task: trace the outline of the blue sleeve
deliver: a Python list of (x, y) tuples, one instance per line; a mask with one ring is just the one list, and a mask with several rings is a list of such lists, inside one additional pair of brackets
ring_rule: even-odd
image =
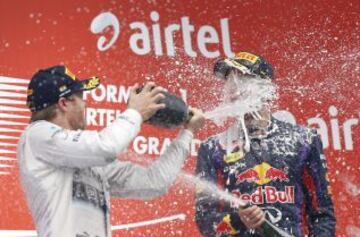
[(323, 148), (320, 136), (314, 136), (310, 145), (310, 152), (309, 159), (307, 163), (307, 171), (312, 182), (311, 186), (307, 184), (308, 196), (312, 203), (307, 203), (308, 207), (308, 211), (309, 237), (330, 237), (335, 236), (336, 221), (332, 199), (331, 190), (329, 186), (328, 176), (327, 172), (326, 159), (323, 153)]
[[(202, 235), (207, 237), (226, 236), (233, 236), (239, 234), (238, 230), (242, 224), (237, 213), (223, 207), (225, 206), (217, 199), (212, 197), (211, 193), (207, 193), (205, 185), (197, 184), (196, 189), (196, 213), (195, 217), (196, 223)], [(196, 171), (197, 177), (201, 179), (216, 185), (218, 184), (217, 175), (217, 171), (213, 163), (210, 158), (213, 151), (209, 149), (209, 145), (202, 144), (199, 150)]]

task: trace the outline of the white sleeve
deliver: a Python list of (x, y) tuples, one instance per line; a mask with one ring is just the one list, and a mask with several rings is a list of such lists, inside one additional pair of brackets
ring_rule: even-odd
[(193, 136), (192, 132), (188, 130), (183, 130), (178, 136), (170, 145), (162, 155), (148, 167), (144, 167), (128, 162), (117, 161), (110, 164), (105, 168), (105, 174), (107, 177), (111, 191), (111, 195), (121, 197), (143, 199), (150, 199), (165, 194), (170, 186), (175, 180), (177, 175), (180, 171), (189, 152), (190, 143)]
[(136, 111), (131, 109), (127, 109), (110, 125), (99, 132), (86, 130), (78, 130), (76, 131), (64, 129), (52, 123), (43, 121), (34, 124), (28, 128), (26, 142), (33, 156), (38, 159), (56, 166), (71, 167), (75, 167), (82, 168), (96, 166), (104, 166), (114, 161), (119, 154), (126, 149), (129, 144), (136, 136), (139, 132), (142, 121), (141, 115)]

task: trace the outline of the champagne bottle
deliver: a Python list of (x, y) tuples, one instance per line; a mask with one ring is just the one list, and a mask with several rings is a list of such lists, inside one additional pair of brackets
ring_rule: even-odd
[[(190, 114), (186, 104), (181, 98), (177, 96), (167, 92), (162, 92), (166, 97), (158, 102), (165, 104), (165, 108), (159, 110), (151, 117), (145, 122), (156, 126), (167, 128), (175, 128), (181, 125), (187, 121), (191, 116), (191, 112)], [(140, 93), (143, 87), (139, 87), (136, 92)]]
[(294, 237), (294, 236), (281, 229), (277, 227), (267, 220), (260, 226), (260, 227), (256, 229), (256, 232), (260, 234), (263, 237)]

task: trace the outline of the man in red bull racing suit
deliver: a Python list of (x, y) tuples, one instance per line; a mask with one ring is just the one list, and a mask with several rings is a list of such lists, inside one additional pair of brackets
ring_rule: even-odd
[[(315, 131), (309, 128), (292, 124), (278, 120), (271, 116), (270, 109), (262, 109), (256, 121), (250, 114), (245, 114), (245, 124), (247, 129), (249, 142), (249, 151), (244, 150), (245, 140), (241, 134), (241, 125), (237, 123), (224, 132), (209, 138), (206, 142), (202, 143), (198, 153), (198, 159), (196, 171), (198, 177), (205, 180), (216, 184), (239, 199), (252, 204), (252, 206), (239, 211), (239, 207), (232, 203), (227, 203), (214, 197), (211, 193), (207, 192), (205, 187), (198, 185), (196, 192), (196, 222), (202, 235), (208, 237), (215, 236), (219, 237), (228, 236), (259, 236), (250, 226), (245, 211), (256, 206), (259, 215), (257, 227), (262, 222), (264, 218), (293, 236), (304, 236), (304, 230), (309, 236), (324, 237), (335, 236), (335, 217), (327, 175), (326, 161), (323, 152), (322, 143)], [(272, 78), (272, 68), (263, 58), (243, 52), (237, 55), (234, 60), (238, 65), (247, 67), (252, 74), (263, 75)], [(255, 57), (255, 63), (247, 62), (246, 57)], [(223, 70), (222, 75), (230, 73), (223, 69), (218, 69), (216, 64), (214, 71)]]

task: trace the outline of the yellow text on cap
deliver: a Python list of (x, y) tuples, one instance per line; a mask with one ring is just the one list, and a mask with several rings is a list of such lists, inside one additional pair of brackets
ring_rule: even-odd
[(241, 52), (237, 54), (236, 57), (238, 59), (242, 59), (252, 62), (250, 63), (255, 63), (258, 59), (259, 57), (250, 53), (245, 52)]

